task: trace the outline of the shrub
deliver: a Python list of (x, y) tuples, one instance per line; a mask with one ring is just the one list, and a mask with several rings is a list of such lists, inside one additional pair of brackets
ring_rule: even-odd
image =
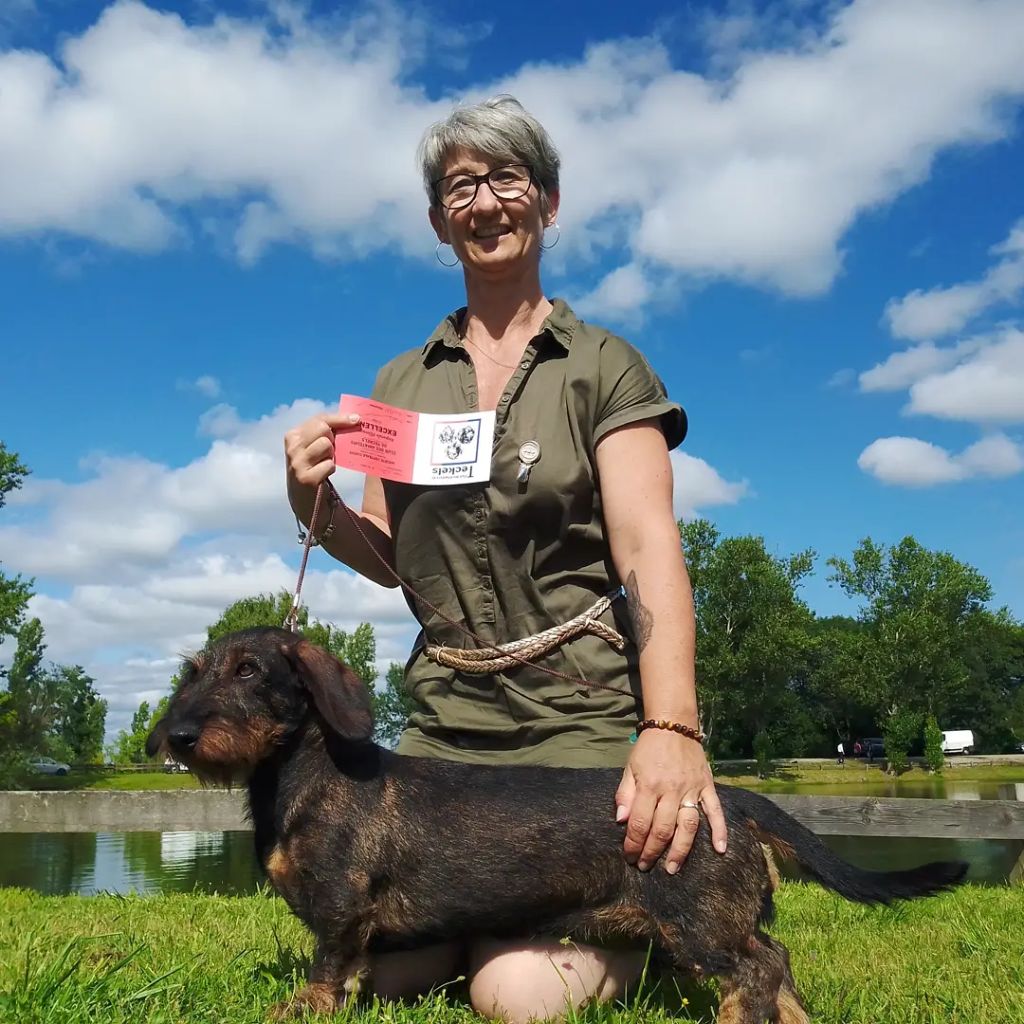
[(773, 745), (770, 737), (766, 730), (762, 729), (757, 732), (753, 739), (753, 750), (758, 778), (767, 778), (771, 771), (771, 761), (773, 754)]
[(929, 715), (926, 720), (924, 734), (925, 745), (924, 754), (927, 765), (931, 771), (940, 772), (944, 765), (944, 756), (942, 746), (942, 732), (934, 715)]
[(895, 706), (890, 709), (883, 726), (883, 735), (889, 774), (898, 774), (906, 769), (908, 765), (907, 755), (911, 746), (919, 733), (921, 722), (920, 714)]

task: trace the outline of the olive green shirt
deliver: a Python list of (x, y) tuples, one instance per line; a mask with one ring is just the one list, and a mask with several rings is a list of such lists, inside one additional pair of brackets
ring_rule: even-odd
[[(620, 586), (612, 561), (603, 518), (595, 448), (605, 433), (627, 424), (659, 416), (670, 450), (686, 436), (686, 417), (642, 355), (621, 338), (579, 320), (563, 301), (555, 299), (553, 310), (527, 348), (498, 402), (490, 478), (487, 484), (421, 486), (383, 481), (398, 574), (423, 598), (491, 643), (502, 643), (534, 634), (571, 619)], [(637, 651), (631, 640), (621, 654), (600, 637), (585, 634), (540, 659), (540, 665), (624, 690), (623, 694), (577, 685), (521, 665), (497, 675), (470, 676), (436, 664), (424, 656), (424, 642), (475, 648), (475, 642), (407, 595), (422, 629), (406, 668), (406, 685), (417, 706), (397, 747), (400, 753), (472, 761), (584, 766), (624, 765), (639, 708), (640, 692)], [(479, 409), (475, 370), (458, 332), (462, 309), (444, 319), (423, 347), (400, 355), (381, 369), (372, 395), (375, 400), (422, 413), (465, 413)], [(520, 444), (538, 441), (541, 453), (524, 484), (518, 481)], [(629, 637), (624, 601), (616, 600), (602, 619)]]

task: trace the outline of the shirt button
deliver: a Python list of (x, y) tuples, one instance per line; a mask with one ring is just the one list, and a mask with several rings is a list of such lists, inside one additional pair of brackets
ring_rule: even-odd
[(523, 369), (528, 369), (530, 365), (529, 361), (524, 361), (519, 365)]
[(509, 396), (507, 395), (503, 395), (500, 400), (500, 404), (505, 405), (503, 404), (508, 404), (509, 400)]

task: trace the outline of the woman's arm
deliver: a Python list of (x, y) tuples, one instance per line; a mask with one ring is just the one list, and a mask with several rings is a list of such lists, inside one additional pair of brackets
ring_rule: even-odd
[[(638, 649), (645, 718), (668, 719), (696, 728), (698, 723), (695, 677), (695, 625), (692, 593), (672, 506), (672, 469), (665, 440), (656, 418), (613, 429), (598, 442), (596, 455), (605, 523), (613, 562), (624, 584)], [(624, 848), (627, 858), (644, 869), (652, 865), (667, 848), (666, 869), (674, 872), (688, 853), (700, 820), (696, 811), (680, 806), (685, 802), (701, 804), (710, 824), (716, 850), (725, 851), (727, 829), (704, 752), (699, 742), (669, 730), (647, 729), (637, 738), (616, 797), (619, 821), (629, 817)]]
[[(319, 510), (315, 533), (320, 538), (331, 522), (335, 525), (331, 536), (320, 543), (329, 554), (365, 577), (383, 586), (392, 588), (398, 585), (381, 563), (381, 559), (393, 566), (393, 550), (390, 527), (382, 484), (378, 478), (367, 476), (359, 521), (365, 540), (344, 510), (330, 505), (325, 494)], [(315, 500), (317, 486), (334, 472), (334, 432), (358, 425), (358, 415), (323, 414), (312, 418), (285, 435), (285, 444), (288, 498), (295, 515), (308, 527)]]

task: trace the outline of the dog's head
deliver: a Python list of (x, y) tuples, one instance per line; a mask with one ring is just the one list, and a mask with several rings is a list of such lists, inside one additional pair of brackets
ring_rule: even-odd
[(180, 683), (172, 697), (166, 714), (158, 721), (147, 740), (146, 751), (152, 757), (162, 750), (186, 765), (202, 779), (226, 782), (246, 779), (257, 765), (271, 756), (311, 715), (317, 716), (325, 730), (353, 743), (368, 741), (374, 728), (368, 688), (350, 669), (332, 655), (298, 635), (278, 628), (259, 628), (230, 633), (184, 663)]

